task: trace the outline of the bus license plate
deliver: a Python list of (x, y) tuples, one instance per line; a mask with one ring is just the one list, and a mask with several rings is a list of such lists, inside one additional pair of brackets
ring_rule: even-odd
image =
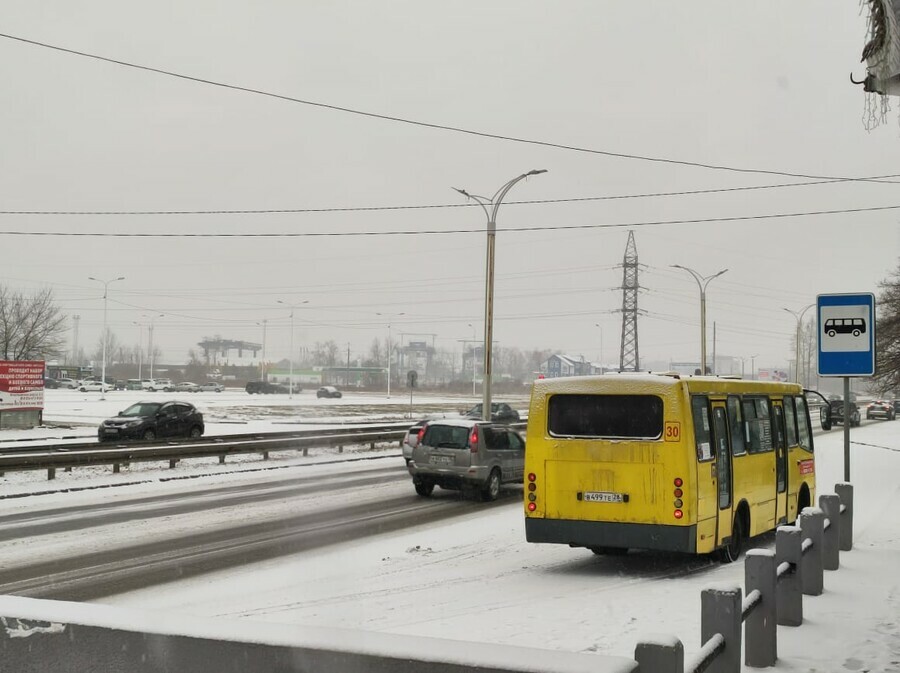
[(590, 502), (615, 503), (620, 503), (624, 502), (624, 494), (611, 492), (585, 492), (583, 495), (583, 500)]
[(431, 456), (430, 461), (432, 464), (445, 465), (449, 465), (453, 464), (453, 458), (450, 456)]

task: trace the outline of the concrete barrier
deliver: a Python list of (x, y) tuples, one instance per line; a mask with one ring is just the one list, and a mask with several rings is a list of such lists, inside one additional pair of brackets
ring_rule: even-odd
[(584, 654), (341, 629), (333, 629), (231, 620), (196, 618), (107, 606), (6, 596), (0, 596), (0, 669), (5, 673), (83, 673), (90, 671), (109, 673), (426, 673), (520, 673), (540, 671), (551, 673), (635, 673), (639, 666), (631, 658)]

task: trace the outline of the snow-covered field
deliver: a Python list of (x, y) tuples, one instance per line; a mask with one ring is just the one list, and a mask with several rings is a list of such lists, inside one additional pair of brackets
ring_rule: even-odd
[[(600, 558), (580, 549), (524, 543), (522, 510), (515, 505), (488, 508), (467, 518), (423, 526), (104, 599), (104, 603), (190, 615), (345, 628), (527, 647), (630, 656), (641, 636), (660, 633), (679, 636), (689, 653), (699, 649), (700, 589), (717, 583), (743, 584), (743, 564), (721, 565), (703, 559), (646, 553)], [(851, 473), (856, 495), (855, 548), (841, 555), (841, 570), (826, 573), (824, 595), (804, 599), (805, 624), (798, 628), (779, 627), (779, 671), (900, 671), (900, 518), (895, 514), (900, 497), (900, 421), (872, 423), (853, 430)], [(174, 471), (148, 467), (137, 484), (114, 491), (167, 489), (174, 497), (195, 487), (197, 479), (157, 482), (183, 470), (216, 473), (201, 480), (231, 481), (267, 479), (267, 472), (239, 470), (306, 464), (327, 458), (291, 456), (263, 463), (222, 466), (181, 467)], [(841, 430), (816, 437), (819, 493), (828, 493), (843, 477)], [(0, 508), (40, 508), (97, 501), (96, 490), (0, 501)], [(114, 478), (76, 471), (53, 482), (0, 484), (20, 491), (64, 487), (63, 478), (83, 486)], [(383, 463), (403, 469), (396, 446), (381, 453), (353, 453), (368, 465)], [(42, 540), (37, 548), (47, 553), (78, 541), (76, 537)], [(359, 469), (359, 463), (306, 466), (324, 476), (336, 470)], [(373, 496), (412, 492), (408, 482), (381, 487)], [(131, 532), (147, 539), (155, 534), (150, 524)], [(0, 551), (0, 564), (21, 551)], [(437, 498), (456, 498), (456, 494), (438, 491)], [(115, 539), (119, 533), (110, 529), (103, 539)], [(137, 481), (134, 473), (113, 476)], [(167, 520), (159, 524), (170, 527), (179, 523)]]

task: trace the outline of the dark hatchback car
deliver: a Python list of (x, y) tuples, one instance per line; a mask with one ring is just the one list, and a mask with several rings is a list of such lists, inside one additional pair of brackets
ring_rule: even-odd
[[(508, 403), (491, 403), (491, 421), (501, 423), (512, 423), (520, 421), (520, 416), (518, 412), (510, 407)], [(464, 417), (472, 419), (482, 419), (482, 414), (483, 404), (477, 404), (464, 413)]]
[(140, 402), (132, 405), (113, 418), (103, 421), (98, 430), (98, 438), (100, 442), (128, 439), (140, 439), (150, 441), (160, 438), (180, 437), (198, 438), (204, 434), (204, 423), (202, 414), (191, 404), (178, 401)]
[[(252, 394), (281, 394), (279, 393), (287, 394), (291, 392), (286, 384), (275, 383), (264, 381), (251, 381), (246, 384), (245, 389), (247, 393)], [(294, 393), (299, 393), (302, 389), (296, 385), (292, 388)]]

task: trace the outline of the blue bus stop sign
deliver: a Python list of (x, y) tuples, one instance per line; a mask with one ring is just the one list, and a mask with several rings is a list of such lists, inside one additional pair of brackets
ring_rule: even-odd
[(817, 313), (818, 375), (823, 376), (847, 377), (868, 376), (875, 374), (875, 299), (872, 293), (821, 295), (817, 296)]

